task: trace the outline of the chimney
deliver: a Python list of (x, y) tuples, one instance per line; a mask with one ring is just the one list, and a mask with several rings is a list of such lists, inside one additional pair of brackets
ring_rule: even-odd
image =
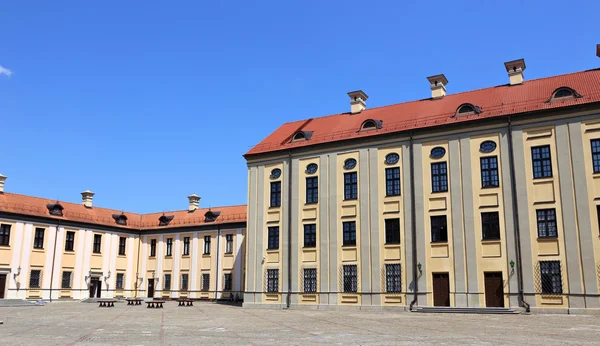
[(597, 44), (596, 47), (596, 53), (597, 57), (599, 57), (600, 59), (600, 44)]
[(524, 79), (523, 71), (527, 68), (526, 67), (524, 59), (519, 59), (512, 61), (506, 62), (504, 63), (507, 73), (508, 71), (510, 85), (518, 85), (523, 83)]
[(3, 194), (4, 192), (4, 188), (5, 182), (7, 178), (7, 177), (1, 174), (0, 175), (0, 194)]
[(427, 77), (427, 78), (430, 83), (430, 87), (432, 94), (432, 98), (434, 99), (438, 99), (443, 98), (446, 94), (446, 89), (445, 85), (448, 84), (448, 81), (444, 74), (440, 74), (438, 75)]
[(195, 193), (189, 196), (188, 197), (189, 203), (189, 207), (188, 211), (191, 212), (199, 208), (199, 203), (201, 198), (199, 195), (198, 197)]
[(81, 192), (82, 198), (82, 204), (87, 208), (92, 208), (92, 204), (93, 198), (95, 194), (89, 190), (85, 190), (87, 191)]
[(356, 90), (358, 91), (354, 91), (347, 93), (350, 98), (351, 110), (351, 114), (356, 114), (361, 112), (366, 109), (366, 101), (369, 97), (361, 90)]

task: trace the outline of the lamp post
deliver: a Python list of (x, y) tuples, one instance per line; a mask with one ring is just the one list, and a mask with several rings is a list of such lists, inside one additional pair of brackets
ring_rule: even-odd
[(511, 260), (510, 262), (510, 266), (511, 270), (510, 275), (511, 277), (514, 273), (514, 270), (515, 264), (514, 260)]
[(419, 272), (419, 276), (423, 275), (422, 274), (422, 264), (419, 262), (417, 266)]
[(21, 267), (20, 266), (17, 268), (17, 272), (13, 274), (13, 279), (16, 280), (16, 278), (20, 275), (21, 271)]

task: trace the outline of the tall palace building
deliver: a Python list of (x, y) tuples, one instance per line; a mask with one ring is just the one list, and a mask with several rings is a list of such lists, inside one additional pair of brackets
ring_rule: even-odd
[(366, 93), (360, 90), (348, 93), (350, 104), (348, 112), (286, 123), (245, 154), (248, 168), (247, 262), (244, 306), (268, 306), (328, 308), (352, 307), (360, 308), (448, 306), (459, 307), (524, 307), (536, 311), (593, 311), (600, 308), (600, 243), (599, 234), (600, 196), (600, 68), (534, 80), (525, 80), (526, 62), (522, 59), (504, 63), (507, 84), (461, 93), (447, 94), (448, 78), (442, 74), (428, 77), (431, 94), (421, 100), (368, 109)]

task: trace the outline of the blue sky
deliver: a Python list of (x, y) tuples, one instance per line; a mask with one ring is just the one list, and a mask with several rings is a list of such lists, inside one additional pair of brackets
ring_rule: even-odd
[(595, 46), (600, 40), (597, 23), (600, 3), (593, 1), (428, 1), (302, 1), (5, 1), (0, 14), (0, 173), (8, 176), (6, 191), (80, 203), (80, 192), (88, 188), (96, 193), (94, 205), (136, 212), (155, 212), (187, 208), (187, 195), (194, 192), (202, 196), (201, 206), (246, 204), (247, 171), (243, 154), (284, 122), (349, 111), (347, 91), (362, 89), (369, 95), (368, 108), (428, 97), (430, 92), (426, 76), (443, 73), (449, 78), (448, 93), (508, 83), (502, 62), (522, 58), (527, 62), (526, 79), (530, 79), (600, 67), (600, 60), (595, 55)]

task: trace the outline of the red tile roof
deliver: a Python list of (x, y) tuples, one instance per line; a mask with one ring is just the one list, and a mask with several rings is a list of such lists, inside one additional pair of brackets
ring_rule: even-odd
[[(343, 113), (284, 124), (245, 154), (246, 157), (259, 154), (351, 139), (375, 136), (385, 134), (482, 119), (597, 102), (600, 102), (600, 69), (579, 72), (527, 81), (520, 85), (504, 85), (454, 94), (450, 94), (441, 99), (427, 99), (368, 109), (358, 114)], [(547, 102), (555, 90), (561, 87), (570, 87), (584, 97), (568, 100)], [(481, 107), (482, 112), (478, 115), (455, 116), (458, 107), (466, 103)], [(368, 119), (383, 120), (383, 127), (377, 130), (359, 131), (361, 124)], [(299, 130), (313, 132), (311, 140), (290, 142), (291, 138)]]
[[(196, 226), (212, 224), (245, 223), (247, 215), (245, 205), (217, 207), (210, 208), (214, 212), (221, 212), (214, 222), (205, 222), (204, 215), (208, 210), (207, 208), (196, 209), (193, 213), (186, 210), (178, 211), (164, 212), (165, 216), (175, 216), (168, 226), (159, 226), (159, 218), (163, 213), (139, 214), (97, 207), (87, 208), (81, 204), (59, 201), (60, 205), (64, 208), (62, 217), (50, 215), (46, 205), (58, 202), (53, 200), (5, 192), (0, 195), (0, 211), (10, 213), (35, 216), (58, 220), (65, 220), (133, 230), (144, 230)], [(122, 212), (127, 218), (127, 226), (118, 225), (112, 215), (120, 215)]]

